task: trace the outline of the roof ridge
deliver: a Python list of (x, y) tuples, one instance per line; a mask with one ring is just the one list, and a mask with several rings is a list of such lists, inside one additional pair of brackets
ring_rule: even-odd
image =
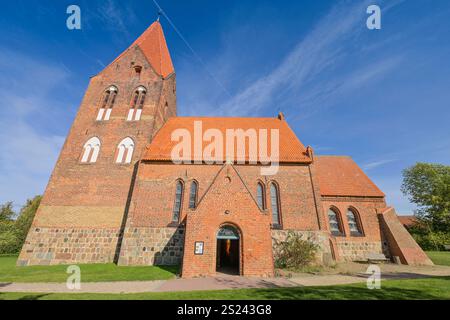
[[(145, 30), (138, 38), (105, 68), (106, 69), (128, 52), (132, 47), (138, 46), (155, 72), (159, 75), (165, 78), (174, 73), (174, 69), (171, 57), (167, 45), (162, 27), (159, 21), (155, 21), (148, 27)], [(151, 36), (155, 37), (152, 40)], [(157, 35), (154, 35), (155, 31)]]

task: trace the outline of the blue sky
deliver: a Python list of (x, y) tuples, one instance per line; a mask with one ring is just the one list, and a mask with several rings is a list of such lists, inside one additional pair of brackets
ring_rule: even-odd
[[(281, 110), (302, 142), (315, 148), (317, 154), (350, 155), (386, 194), (388, 203), (395, 206), (400, 213), (410, 213), (414, 208), (400, 192), (401, 170), (419, 161), (449, 164), (450, 154), (450, 4), (447, 0), (335, 1), (221, 1), (193, 0), (189, 1), (159, 0), (159, 3), (195, 51), (194, 55), (165, 19), (161, 19), (177, 73), (178, 115), (259, 116), (274, 116)], [(90, 77), (100, 71), (128, 46), (155, 20), (157, 12), (151, 0), (125, 1), (101, 0), (48, 1), (16, 0), (2, 3), (0, 26), (0, 141), (4, 151), (0, 154), (0, 202), (11, 200), (19, 207), (28, 198), (43, 192), (67, 133), (74, 118)], [(82, 14), (82, 31), (71, 31), (66, 28), (66, 8), (71, 4), (79, 4)], [(369, 4), (378, 4), (382, 10), (382, 30), (366, 29), (366, 9)]]

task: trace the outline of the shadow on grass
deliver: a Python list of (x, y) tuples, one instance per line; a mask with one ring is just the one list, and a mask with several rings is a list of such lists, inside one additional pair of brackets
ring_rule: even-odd
[(268, 289), (283, 288), (291, 286), (300, 286), (295, 283), (288, 280), (285, 280), (279, 283), (272, 281), (261, 279), (254, 281), (249, 281), (246, 279), (237, 276), (235, 277), (223, 277), (215, 279), (216, 282), (225, 286), (230, 289), (249, 288), (266, 288)]
[[(448, 299), (448, 296), (440, 296), (438, 292), (433, 292), (424, 287), (423, 289), (419, 283), (416, 285), (417, 289), (413, 288), (401, 288), (403, 279), (394, 286), (392, 284), (388, 285), (382, 285), (382, 289), (375, 289), (371, 290), (365, 287), (365, 284), (360, 284), (341, 286), (313, 287), (304, 287), (286, 288), (271, 290), (266, 289), (258, 290), (256, 299), (274, 299), (278, 300), (303, 299), (312, 299), (333, 300), (337, 299), (360, 300), (425, 300)], [(443, 281), (446, 283), (441, 287), (450, 287), (450, 277), (428, 277), (434, 280)]]
[(307, 299), (334, 300), (377, 300), (381, 299), (386, 300), (397, 300), (426, 299), (426, 300), (439, 298), (431, 294), (428, 294), (418, 290), (394, 288), (375, 290), (370, 290), (366, 288), (347, 287), (339, 288), (330, 287), (326, 288), (314, 288), (314, 290), (303, 288), (288, 288), (273, 290), (260, 290), (257, 294), (257, 299), (291, 300)]

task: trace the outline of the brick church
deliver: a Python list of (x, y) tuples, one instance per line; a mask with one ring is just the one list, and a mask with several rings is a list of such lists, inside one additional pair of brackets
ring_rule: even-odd
[[(161, 25), (157, 20), (127, 49), (100, 73), (92, 77), (76, 117), (65, 142), (18, 260), (18, 265), (80, 264), (113, 262), (119, 265), (181, 265), (183, 277), (207, 276), (222, 272), (251, 276), (274, 276), (275, 242), (284, 240), (291, 231), (318, 245), (317, 262), (324, 264), (342, 261), (367, 260), (367, 256), (381, 254), (402, 264), (432, 264), (398, 220), (394, 209), (386, 205), (385, 196), (349, 156), (316, 156), (311, 147), (305, 147), (290, 128), (283, 114), (269, 118), (178, 117), (176, 103), (176, 76)], [(200, 122), (204, 130), (211, 129), (224, 134), (227, 129), (277, 130), (279, 134), (279, 161), (277, 174), (264, 176), (260, 169), (265, 164), (233, 161), (212, 164), (192, 158), (182, 163), (174, 163), (171, 153), (175, 143), (171, 134), (178, 128), (195, 135), (195, 124)]]

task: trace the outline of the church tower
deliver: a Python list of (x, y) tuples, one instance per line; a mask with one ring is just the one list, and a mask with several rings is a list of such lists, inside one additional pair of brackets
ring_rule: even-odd
[(155, 134), (169, 117), (176, 116), (176, 81), (174, 69), (161, 25), (157, 20), (127, 49), (98, 75), (92, 77), (75, 119), (65, 142), (18, 260), (18, 265), (113, 262), (119, 249), (121, 232), (125, 222), (131, 196), (133, 180), (141, 156)]

